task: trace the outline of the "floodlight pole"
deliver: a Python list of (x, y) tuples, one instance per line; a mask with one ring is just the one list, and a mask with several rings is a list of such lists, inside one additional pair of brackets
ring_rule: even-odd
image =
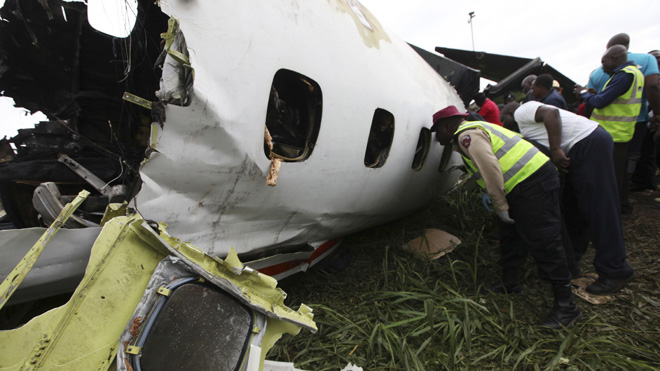
[(474, 45), (474, 37), (473, 32), (472, 19), (476, 16), (474, 11), (468, 13), (470, 18), (469, 18), (468, 22), (470, 25), (471, 29), (472, 43), (472, 47), (473, 51), (475, 50)]

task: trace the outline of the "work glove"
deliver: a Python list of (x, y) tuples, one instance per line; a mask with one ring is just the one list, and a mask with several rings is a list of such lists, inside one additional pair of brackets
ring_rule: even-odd
[(492, 201), (488, 194), (489, 193), (483, 193), (482, 196), (482, 204), (486, 210), (490, 213), (494, 212), (493, 211), (489, 206), (490, 205), (492, 205)]
[(497, 210), (496, 213), (502, 222), (509, 224), (514, 224), (515, 222), (514, 220), (510, 218), (508, 210)]

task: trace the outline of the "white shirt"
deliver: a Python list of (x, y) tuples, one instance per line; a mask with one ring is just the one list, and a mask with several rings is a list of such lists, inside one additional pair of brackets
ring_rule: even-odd
[(544, 123), (535, 121), (536, 110), (541, 106), (546, 106), (558, 110), (561, 118), (562, 125), (561, 148), (567, 155), (573, 145), (586, 137), (594, 131), (598, 127), (598, 123), (587, 118), (556, 107), (547, 105), (537, 101), (530, 101), (520, 106), (514, 113), (514, 119), (518, 124), (521, 134), (526, 138), (536, 141), (549, 148), (549, 144), (548, 135)]

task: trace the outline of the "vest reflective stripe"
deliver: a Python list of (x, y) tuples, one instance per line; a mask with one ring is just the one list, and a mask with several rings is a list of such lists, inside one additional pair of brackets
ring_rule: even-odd
[[(640, 70), (635, 66), (625, 66), (621, 71), (633, 75), (633, 81), (629, 89), (622, 95), (605, 107), (598, 109), (594, 109), (591, 118), (599, 123), (604, 129), (610, 133), (613, 138), (614, 142), (628, 142), (633, 138), (635, 124), (639, 116), (642, 102), (642, 95), (644, 88), (644, 77)], [(605, 85), (603, 91), (612, 79), (611, 77)]]
[[(488, 133), (491, 139), (492, 150), (499, 162), (502, 172), (504, 180), (505, 193), (507, 194), (518, 184), (531, 175), (549, 160), (544, 154), (539, 151), (530, 143), (522, 139), (520, 134), (510, 131), (501, 127), (484, 122), (464, 122), (456, 131), (455, 136), (467, 129), (478, 128)], [(467, 156), (462, 155), (463, 160), (468, 170), (482, 188), (485, 188), (485, 183), (480, 171)]]

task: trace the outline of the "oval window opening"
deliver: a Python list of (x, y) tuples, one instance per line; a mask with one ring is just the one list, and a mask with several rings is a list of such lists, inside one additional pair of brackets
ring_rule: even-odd
[(448, 165), (451, 159), (453, 154), (453, 150), (451, 145), (448, 145), (444, 146), (443, 151), (438, 170), (441, 174), (442, 173), (447, 170)]
[(365, 155), (364, 162), (365, 166), (371, 168), (381, 168), (385, 163), (389, 154), (393, 139), (394, 131), (394, 116), (389, 112), (383, 109), (377, 108), (374, 113)]
[(416, 148), (415, 153), (412, 164), (412, 170), (418, 171), (422, 169), (424, 165), (428, 155), (430, 147), (431, 139), (431, 131), (427, 128), (422, 128), (420, 132), (419, 139)]
[(322, 94), (320, 86), (312, 79), (293, 71), (283, 69), (276, 72), (272, 85), (268, 103), (266, 121), (266, 133), (264, 143), (264, 151), (267, 158), (272, 156), (288, 162), (303, 161), (311, 155), (319, 133), (322, 111)]

